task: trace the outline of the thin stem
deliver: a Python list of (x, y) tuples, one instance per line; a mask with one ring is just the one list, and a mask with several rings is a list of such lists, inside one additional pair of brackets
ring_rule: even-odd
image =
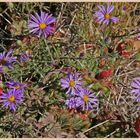
[(120, 130), (120, 128), (117, 128), (117, 129), (106, 136), (105, 138), (107, 138), (111, 136)]
[(81, 133), (85, 133), (97, 127), (106, 123), (110, 121), (111, 120), (107, 120), (105, 121), (100, 123), (94, 126), (83, 132)]
[(50, 56), (53, 63), (54, 65), (54, 61), (55, 62), (51, 53), (48, 45), (45, 38), (44, 37), (45, 46), (46, 44), (46, 49), (47, 49)]

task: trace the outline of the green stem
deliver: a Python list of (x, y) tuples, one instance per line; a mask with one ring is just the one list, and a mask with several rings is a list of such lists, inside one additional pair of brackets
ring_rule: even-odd
[(46, 49), (47, 49), (50, 56), (53, 63), (54, 65), (54, 61), (55, 62), (51, 53), (48, 45), (45, 38), (44, 37), (45, 46), (46, 44)]

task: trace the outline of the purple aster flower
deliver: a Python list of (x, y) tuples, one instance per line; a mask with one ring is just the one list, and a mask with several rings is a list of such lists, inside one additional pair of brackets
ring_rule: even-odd
[(130, 84), (132, 89), (131, 92), (136, 98), (137, 101), (140, 102), (140, 77), (135, 78), (134, 80), (132, 80)]
[(54, 32), (54, 24), (56, 21), (56, 20), (53, 16), (48, 14), (48, 13), (41, 12), (41, 13), (40, 17), (37, 12), (34, 17), (34, 15), (31, 15), (31, 20), (28, 21), (28, 28), (32, 29), (31, 30), (30, 32), (34, 33), (38, 33), (39, 38), (41, 35), (42, 34), (44, 34), (45, 38), (50, 34)]
[(61, 85), (63, 89), (64, 89), (68, 88), (68, 92), (67, 90), (66, 94), (70, 93), (72, 95), (77, 94), (79, 90), (81, 90), (82, 89), (81, 84), (82, 86), (82, 82), (80, 80), (82, 79), (80, 78), (78, 73), (73, 74), (69, 73), (68, 76), (69, 77), (63, 78), (61, 80)]
[(140, 40), (140, 29), (139, 27), (138, 32), (139, 32), (137, 36), (138, 40)]
[(82, 89), (79, 93), (79, 97), (77, 97), (77, 105), (78, 103), (80, 107), (81, 106), (83, 110), (84, 112), (84, 110), (88, 110), (91, 109), (92, 110), (96, 107), (97, 109), (98, 105), (98, 100), (94, 94), (95, 93), (93, 93), (85, 87), (84, 86), (83, 91)]
[(98, 22), (101, 24), (101, 23), (105, 24), (109, 24), (110, 20), (111, 21), (114, 23), (118, 22), (118, 18), (114, 16), (113, 17), (111, 13), (114, 9), (114, 7), (115, 6), (111, 5), (107, 4), (109, 5), (103, 6), (104, 5), (98, 6), (99, 9), (100, 10), (95, 12), (95, 17), (96, 17)]
[(68, 98), (65, 102), (65, 103), (70, 109), (75, 108), (76, 108), (80, 105), (77, 103), (77, 97), (70, 97), (72, 98)]
[(23, 52), (21, 53), (20, 54), (20, 61), (27, 61), (29, 58), (29, 56), (27, 52)]
[(122, 9), (125, 11), (127, 8), (127, 6), (125, 4)]
[(12, 64), (11, 63), (15, 61), (16, 61), (17, 57), (13, 57), (11, 56), (12, 50), (10, 50), (10, 51), (6, 53), (7, 52), (0, 53), (0, 64), (4, 66), (6, 66), (11, 69), (13, 69)]
[(85, 53), (83, 52), (81, 52), (79, 56), (80, 58), (81, 56), (81, 58), (85, 56)]
[(8, 90), (7, 93), (3, 93), (0, 97), (1, 98), (0, 102), (4, 105), (2, 107), (6, 106), (4, 107), (8, 108), (9, 106), (10, 110), (12, 110), (16, 111), (16, 105), (20, 103), (21, 103), (23, 96), (21, 92), (19, 91), (21, 90), (12, 89), (10, 90)]
[(26, 86), (26, 84), (24, 83), (19, 83), (18, 81), (10, 80), (11, 81), (7, 81), (6, 84), (7, 88), (12, 89), (20, 90), (23, 91)]
[(104, 39), (107, 44), (110, 44), (111, 42), (111, 38), (109, 37), (105, 37), (105, 39)]

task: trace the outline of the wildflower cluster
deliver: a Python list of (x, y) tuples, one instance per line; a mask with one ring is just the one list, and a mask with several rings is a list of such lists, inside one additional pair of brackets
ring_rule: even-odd
[[(94, 105), (98, 106), (98, 100), (95, 95), (95, 93), (91, 93), (93, 92), (87, 88), (88, 87), (83, 86), (83, 83), (79, 73), (74, 72), (76, 73), (69, 73), (67, 77), (61, 79), (61, 85), (63, 89), (67, 89), (66, 93), (68, 97), (66, 100), (66, 105), (70, 108), (77, 108), (82, 107), (83, 110), (87, 110), (95, 108), (94, 107)], [(50, 14), (41, 11), (40, 15), (36, 12), (35, 15), (31, 14), (30, 18), (28, 21), (28, 28), (31, 29), (29, 33), (38, 34), (39, 37), (43, 34), (45, 38), (49, 35), (53, 33), (55, 31), (55, 27), (56, 19)], [(22, 92), (24, 88), (27, 85), (23, 84), (20, 84), (20, 83), (16, 81), (11, 80), (6, 82), (7, 92), (7, 94), (2, 94), (1, 98), (2, 98), (1, 102), (3, 102), (6, 107), (10, 106), (10, 110), (11, 109), (15, 110), (14, 102), (20, 102), (22, 97)], [(107, 24), (107, 25), (112, 22), (116, 24), (119, 20), (118, 17), (114, 16), (113, 15), (114, 6), (109, 4), (107, 5), (102, 5), (98, 6), (98, 10), (95, 12), (94, 17), (95, 15), (97, 21), (101, 24)], [(17, 57), (15, 57), (11, 56), (12, 52), (12, 50), (11, 50), (7, 52), (0, 53), (0, 73), (3, 73), (3, 67), (8, 67), (9, 69), (13, 69), (12, 63), (17, 61)], [(112, 69), (110, 69), (101, 72), (95, 76), (98, 79), (105, 79), (111, 75), (112, 73)], [(131, 84), (132, 87), (135, 88), (132, 92), (137, 98), (139, 102), (138, 81), (140, 79), (135, 79)], [(21, 51), (19, 60), (22, 62), (23, 61), (28, 61), (29, 59), (29, 54), (26, 52), (22, 52)], [(125, 50), (121, 47), (116, 48), (120, 54), (121, 52)]]
[(75, 72), (76, 73), (68, 73), (68, 76), (64, 78), (61, 78), (61, 85), (63, 89), (67, 89), (66, 95), (67, 93), (68, 95), (68, 99), (67, 97), (65, 104), (66, 102), (66, 104), (70, 109), (74, 108), (78, 108), (81, 107), (83, 111), (86, 110), (94, 110), (95, 107), (98, 108), (98, 100), (93, 92), (86, 87), (83, 86), (83, 82), (81, 82), (82, 78), (81, 80), (80, 74)]
[[(10, 108), (10, 110), (12, 110), (16, 111), (16, 105), (21, 103), (23, 98), (23, 93), (24, 89), (26, 86), (26, 84), (22, 83), (17, 82), (19, 81), (10, 80), (5, 82), (4, 86), (1, 86), (0, 89), (0, 103), (4, 104), (3, 105), (2, 107)], [(28, 21), (28, 27), (32, 30), (29, 32), (34, 33), (38, 33), (38, 34), (40, 38), (41, 34), (44, 34), (45, 38), (46, 37), (50, 34), (54, 32), (54, 23), (56, 22), (55, 18), (50, 15), (47, 13), (41, 12), (41, 13), (40, 17), (37, 12), (34, 17), (34, 15), (31, 15), (31, 20)], [(27, 61), (29, 60), (30, 56), (29, 52), (27, 51), (19, 53), (19, 59), (17, 59), (17, 56), (12, 56), (12, 54), (13, 50), (10, 50), (6, 52), (5, 51), (0, 53), (0, 73), (2, 74), (5, 72), (4, 69), (6, 67), (10, 69), (10, 70), (14, 70), (13, 66), (13, 62), (20, 60), (20, 62)], [(1, 84), (3, 85), (3, 83), (1, 80)]]
[[(0, 91), (0, 101), (3, 105), (4, 108), (4, 105), (7, 109), (9, 106), (10, 110), (14, 110), (15, 112), (16, 108), (16, 105), (20, 103), (21, 103), (23, 97), (23, 93), (22, 93), (26, 84), (22, 84), (17, 81), (11, 80), (10, 81), (6, 81), (4, 85), (3, 86), (3, 82), (1, 80)], [(3, 74), (5, 72), (4, 69), (6, 67), (10, 69), (11, 70), (13, 70), (14, 69), (12, 63), (17, 61), (17, 57), (16, 56), (12, 56), (12, 54), (13, 50), (9, 50), (11, 51), (5, 52), (5, 51), (0, 53), (0, 73)], [(23, 61), (23, 57), (21, 53), (21, 57)], [(25, 61), (25, 56), (24, 59)]]
[[(97, 6), (93, 16), (96, 21), (94, 27), (92, 22), (89, 22), (89, 27), (83, 21), (84, 17), (86, 22), (91, 21), (91, 16), (86, 16), (83, 14), (84, 8), (81, 8), (80, 15), (77, 10), (75, 16), (70, 23), (69, 29), (64, 22), (68, 19), (60, 20), (63, 19), (63, 14), (67, 16), (67, 13), (61, 12), (58, 17), (58, 22), (51, 14), (43, 12), (31, 14), (27, 22), (27, 26), (30, 34), (25, 35), (25, 43), (28, 37), (32, 45), (28, 52), (25, 48), (31, 46), (24, 46), (18, 35), (14, 38), (20, 39), (12, 46), (12, 49), (14, 45), (22, 45), (16, 51), (16, 56), (13, 49), (6, 51), (0, 52), (0, 104), (5, 108), (16, 112), (18, 105), (21, 104), (24, 98), (24, 89), (26, 88), (27, 84), (11, 78), (17, 76), (18, 78), (23, 74), (21, 79), (25, 79), (29, 83), (32, 90), (30, 95), (31, 97), (29, 104), (29, 111), (27, 115), (25, 115), (27, 118), (27, 122), (31, 122), (28, 118), (35, 108), (38, 107), (37, 113), (34, 120), (33, 126), (39, 127), (33, 131), (40, 130), (45, 133), (47, 128), (41, 126), (45, 121), (50, 119), (47, 113), (45, 119), (42, 119), (44, 114), (50, 111), (51, 105), (56, 103), (52, 102), (48, 105), (49, 100), (42, 95), (46, 95), (46, 91), (53, 91), (50, 97), (56, 93), (54, 89), (49, 90), (46, 88), (56, 88), (52, 85), (59, 78), (54, 76), (59, 70), (66, 71), (66, 77), (61, 77), (60, 81), (62, 89), (65, 91), (65, 105), (69, 108), (68, 112), (73, 110), (78, 112), (84, 118), (88, 118), (82, 115), (88, 115), (88, 113), (99, 112), (99, 102), (105, 104), (107, 102), (106, 108), (102, 107), (100, 109), (103, 114), (109, 114), (106, 118), (118, 118), (119, 109), (110, 107), (115, 106), (114, 97), (120, 97), (117, 100), (117, 108), (121, 100), (125, 93), (118, 96), (116, 93), (118, 87), (113, 84), (117, 77), (107, 80), (114, 72), (116, 77), (118, 75), (117, 82), (122, 75), (122, 80), (124, 75), (125, 74), (120, 74), (121, 68), (117, 67), (117, 64), (122, 64), (120, 59), (128, 58), (131, 52), (131, 48), (129, 51), (129, 45), (125, 43), (125, 40), (118, 42), (117, 37), (124, 33), (119, 31), (120, 26), (116, 25), (121, 19), (119, 21), (119, 12), (116, 11), (113, 5), (106, 4)], [(137, 102), (140, 102), (140, 76), (131, 81), (130, 85), (131, 87), (131, 93), (135, 98)], [(139, 116), (135, 123), (135, 128), (138, 133), (140, 133), (140, 120)], [(66, 69), (61, 67), (63, 65), (79, 65), (75, 68), (70, 68)], [(92, 87), (96, 92), (93, 91), (89, 88), (88, 83), (95, 83)], [(79, 45), (78, 39), (82, 38), (85, 45)], [(18, 71), (13, 71), (21, 67), (25, 68), (18, 74)], [(37, 48), (39, 43), (40, 46), (45, 44), (47, 48)], [(44, 94), (36, 95), (36, 91), (39, 92), (43, 90)], [(9, 71), (13, 74), (17, 73), (15, 76), (11, 76), (6, 72)], [(76, 36), (71, 32), (75, 30), (79, 32)], [(32, 38), (37, 38), (38, 44), (35, 44)], [(102, 91), (99, 93), (105, 93), (97, 96), (97, 91)], [(139, 32), (136, 39), (140, 40), (140, 34)], [(75, 46), (70, 49), (64, 46)], [(60, 98), (61, 94), (52, 99)], [(81, 63), (72, 63), (75, 60)], [(25, 63), (31, 60), (29, 65)], [(15, 62), (19, 66), (14, 67)], [(57, 23), (59, 25), (58, 30), (56, 27)], [(31, 59), (31, 53), (32, 53), (33, 62)], [(73, 57), (77, 52), (78, 56)], [(67, 61), (70, 57), (73, 60)], [(127, 7), (123, 7), (124, 12)], [(77, 67), (81, 71), (76, 71)], [(93, 120), (89, 116), (88, 120)], [(48, 79), (47, 87), (45, 84)], [(77, 25), (81, 25), (79, 29)], [(12, 30), (12, 26), (8, 29)], [(50, 36), (55, 32), (54, 36)], [(35, 89), (39, 87), (39, 91)], [(35, 106), (31, 103), (35, 102)], [(24, 111), (24, 113), (28, 111), (28, 109)], [(107, 112), (111, 110), (111, 114)], [(100, 120), (100, 116), (96, 117)], [(63, 25), (59, 24), (59, 22), (64, 24)], [(115, 71), (116, 67), (118, 68), (116, 72)], [(95, 28), (98, 26), (102, 28)], [(88, 42), (95, 42), (93, 44)], [(80, 23), (82, 18), (82, 24)], [(69, 23), (69, 19), (66, 23)], [(81, 28), (83, 27), (87, 27), (89, 28)], [(49, 41), (47, 43), (47, 37)], [(68, 41), (71, 44), (67, 44)], [(78, 43), (78, 47), (74, 47), (77, 45)], [(110, 104), (109, 101), (113, 101)], [(127, 120), (126, 118), (121, 120)], [(43, 120), (43, 123), (39, 122)], [(40, 136), (40, 133), (36, 134)], [(67, 38), (69, 36), (69, 41)], [(65, 56), (70, 56), (69, 58)], [(47, 49), (48, 55), (46, 52)], [(112, 132), (111, 135), (107, 136), (112, 136)]]
[(21, 83), (17, 82), (19, 81), (10, 80), (6, 82), (4, 86), (4, 88), (2, 88), (2, 91), (0, 97), (1, 100), (0, 101), (3, 105), (3, 107), (10, 108), (10, 110), (12, 110), (16, 111), (16, 105), (21, 103), (23, 98), (23, 91), (26, 85), (27, 84)]

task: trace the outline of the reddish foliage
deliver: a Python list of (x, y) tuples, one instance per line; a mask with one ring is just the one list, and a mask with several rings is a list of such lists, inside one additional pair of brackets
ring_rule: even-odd
[(126, 51), (127, 47), (126, 49), (127, 45), (130, 45), (130, 42), (122, 42), (120, 43), (119, 43), (116, 49), (119, 53), (119, 55), (124, 56), (126, 58), (128, 58), (130, 53), (127, 49)]
[(129, 55), (131, 53), (126, 50), (124, 50), (119, 53), (122, 57), (123, 56), (127, 58)]
[(3, 89), (1, 87), (0, 90), (0, 96), (3, 92)]
[(108, 69), (108, 70), (100, 72), (100, 73), (95, 76), (95, 78), (99, 80), (108, 78), (112, 73), (113, 72), (112, 69)]
[(80, 112), (79, 115), (79, 116), (82, 120), (86, 120), (88, 116), (87, 114), (84, 114)]
[(140, 134), (140, 115), (136, 120), (135, 125), (135, 130), (138, 131), (136, 132)]
[(119, 53), (120, 52), (126, 49), (126, 43), (124, 42), (120, 42), (122, 43), (119, 43), (116, 49)]
[(72, 109), (68, 109), (68, 111), (71, 115), (77, 113), (77, 110), (73, 108)]

